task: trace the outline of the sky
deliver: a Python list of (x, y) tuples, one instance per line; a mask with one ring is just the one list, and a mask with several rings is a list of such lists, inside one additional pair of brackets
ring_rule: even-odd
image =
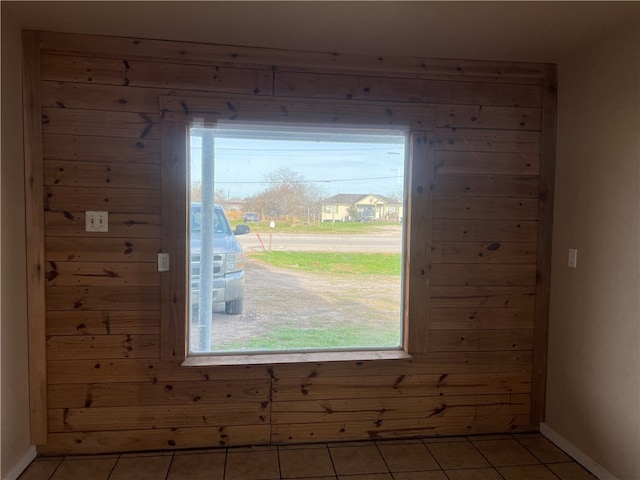
[[(371, 193), (401, 196), (403, 191), (406, 135), (402, 131), (380, 130), (328, 129), (322, 130), (291, 127), (276, 130), (246, 127), (242, 129), (215, 128), (214, 153), (215, 177), (215, 189), (225, 191), (228, 199), (243, 199), (261, 192), (266, 188), (265, 177), (276, 170), (286, 167), (302, 176), (304, 180), (321, 188), (326, 197), (341, 193)], [(201, 169), (202, 139), (200, 129), (193, 129), (191, 137), (191, 182), (198, 184), (201, 180)]]

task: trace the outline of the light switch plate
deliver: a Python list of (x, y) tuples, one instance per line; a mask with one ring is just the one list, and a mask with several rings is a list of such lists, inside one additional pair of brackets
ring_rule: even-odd
[(85, 231), (90, 232), (108, 232), (108, 212), (104, 211), (85, 211)]
[(577, 268), (577, 249), (573, 248), (569, 248), (568, 253), (568, 266), (572, 268)]

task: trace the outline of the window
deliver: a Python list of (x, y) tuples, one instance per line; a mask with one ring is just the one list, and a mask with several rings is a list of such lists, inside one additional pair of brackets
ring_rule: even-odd
[[(162, 320), (162, 358), (185, 366), (399, 358), (427, 351), (428, 281), (433, 157), (425, 127), (434, 123), (435, 109), (423, 105), (293, 100), (219, 96), (191, 98), (171, 96), (160, 99), (163, 110), (161, 151), (163, 166), (162, 225), (162, 250), (171, 254), (172, 270), (161, 276)], [(221, 289), (222, 278), (234, 279)]]
[[(187, 243), (189, 247), (189, 354), (222, 354), (384, 349), (401, 349), (402, 341), (404, 225), (399, 216), (389, 218), (382, 214), (384, 209), (405, 203), (404, 175), (407, 153), (407, 130), (398, 128), (332, 128), (310, 125), (253, 124), (243, 123), (209, 125), (193, 124), (189, 129), (188, 205), (190, 218)], [(238, 205), (243, 215), (235, 215)], [(247, 225), (248, 215), (255, 220)]]

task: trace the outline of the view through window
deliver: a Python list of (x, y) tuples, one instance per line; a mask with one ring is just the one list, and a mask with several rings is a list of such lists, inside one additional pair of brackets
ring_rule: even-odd
[(399, 349), (402, 341), (403, 260), (405, 211), (405, 169), (407, 161), (407, 131), (396, 129), (240, 124), (211, 126), (193, 125), (189, 130), (189, 217), (188, 242), (190, 259), (189, 278), (189, 348), (190, 354), (323, 351), (338, 350)]

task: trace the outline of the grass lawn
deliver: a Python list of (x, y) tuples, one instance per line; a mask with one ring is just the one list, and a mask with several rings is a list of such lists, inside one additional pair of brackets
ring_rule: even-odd
[(397, 324), (390, 324), (387, 328), (365, 329), (361, 326), (349, 325), (332, 326), (331, 328), (298, 328), (291, 326), (276, 327), (266, 335), (256, 338), (250, 338), (243, 342), (238, 342), (225, 346), (224, 351), (273, 351), (309, 349), (362, 348), (372, 347), (385, 348), (392, 348), (398, 346), (400, 341), (400, 333)]
[(378, 275), (399, 276), (401, 272), (401, 254), (373, 253), (344, 253), (322, 252), (302, 252), (273, 251), (269, 252), (257, 252), (251, 253), (251, 259), (267, 263), (277, 267), (316, 272), (324, 272), (340, 274), (369, 275)]

